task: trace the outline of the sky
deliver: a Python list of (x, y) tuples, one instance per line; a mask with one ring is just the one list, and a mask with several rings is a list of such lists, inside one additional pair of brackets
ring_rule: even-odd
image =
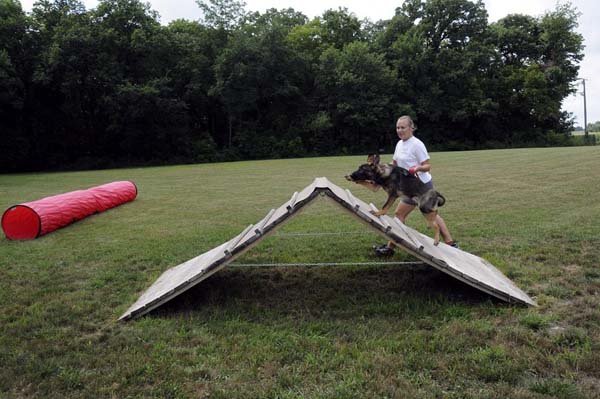
[[(571, 4), (581, 13), (578, 31), (583, 35), (585, 47), (584, 52), (585, 56), (580, 65), (579, 77), (586, 80), (587, 116), (588, 124), (600, 120), (600, 77), (594, 77), (594, 73), (600, 65), (600, 30), (594, 26), (600, 19), (600, 8), (596, 0), (571, 0)], [(310, 18), (321, 15), (325, 10), (345, 7), (360, 19), (368, 18), (374, 21), (382, 19), (390, 19), (394, 14), (395, 8), (402, 4), (402, 0), (343, 0), (246, 0), (246, 11), (256, 11), (263, 12), (270, 8), (282, 9), (290, 7), (302, 12)], [(558, 2), (554, 0), (483, 0), (489, 15), (489, 22), (493, 22), (509, 14), (526, 14), (536, 17), (554, 9)], [(151, 8), (159, 12), (161, 23), (166, 24), (175, 19), (181, 18), (191, 20), (198, 20), (203, 16), (195, 0), (150, 0)], [(573, 95), (564, 100), (563, 109), (573, 114), (577, 125), (584, 126), (584, 101), (581, 93), (583, 89), (580, 82), (579, 87), (579, 94)], [(21, 0), (24, 11), (30, 11), (35, 0)], [(98, 0), (82, 0), (88, 10), (97, 6)], [(566, 2), (561, 0), (561, 5)]]

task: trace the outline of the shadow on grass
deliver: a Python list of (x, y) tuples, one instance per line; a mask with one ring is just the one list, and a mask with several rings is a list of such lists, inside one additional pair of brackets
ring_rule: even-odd
[(430, 267), (385, 266), (379, 267), (346, 268), (338, 267), (314, 267), (306, 268), (288, 267), (253, 269), (249, 268), (224, 269), (151, 313), (154, 317), (205, 316), (220, 313), (242, 318), (281, 317), (292, 314), (307, 314), (314, 319), (326, 314), (326, 318), (339, 317), (399, 315), (398, 313), (423, 313), (431, 314), (453, 306), (471, 307), (491, 303), (495, 306), (506, 306), (505, 303)]

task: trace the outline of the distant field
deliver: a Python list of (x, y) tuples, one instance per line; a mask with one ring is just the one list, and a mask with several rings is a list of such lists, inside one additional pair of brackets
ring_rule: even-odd
[[(586, 133), (583, 131), (574, 131), (573, 130), (572, 135), (577, 136), (582, 136)], [(588, 134), (593, 135), (597, 136), (595, 137), (600, 137), (600, 132), (588, 132)]]
[[(386, 197), (345, 181), (342, 177), (364, 161), (362, 156), (245, 162), (66, 173), (0, 175), (0, 208), (54, 194), (123, 179), (134, 180), (140, 191), (136, 201), (91, 217), (33, 241), (17, 242), (0, 239), (0, 397), (5, 398), (563, 398), (600, 398), (600, 147), (583, 147), (432, 153), (435, 184), (448, 200), (441, 212), (463, 249), (488, 259), (540, 304), (538, 308), (511, 307), (431, 269), (390, 266), (227, 268), (148, 316), (125, 324), (115, 321), (163, 271), (225, 242), (321, 175), (363, 199), (381, 205)], [(372, 262), (370, 246), (383, 240), (328, 202), (320, 200), (238, 260), (243, 263)], [(423, 218), (415, 213), (407, 222), (428, 235)], [(393, 260), (410, 260), (408, 255), (396, 254)]]

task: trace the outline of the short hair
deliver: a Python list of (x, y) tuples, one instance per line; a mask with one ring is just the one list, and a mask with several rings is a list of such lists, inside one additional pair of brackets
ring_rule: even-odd
[(415, 132), (417, 129), (417, 128), (414, 122), (410, 116), (408, 115), (403, 115), (398, 118), (397, 123), (401, 120), (403, 119), (408, 120), (410, 128), (411, 127)]

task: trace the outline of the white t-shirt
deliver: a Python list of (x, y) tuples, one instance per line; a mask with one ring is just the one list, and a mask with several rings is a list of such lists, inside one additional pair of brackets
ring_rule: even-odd
[[(393, 158), (396, 161), (397, 165), (407, 170), (411, 167), (421, 165), (421, 163), (430, 159), (426, 148), (423, 142), (414, 136), (405, 141), (401, 140), (397, 143)], [(417, 175), (423, 183), (428, 183), (433, 178), (429, 172), (418, 172)]]

